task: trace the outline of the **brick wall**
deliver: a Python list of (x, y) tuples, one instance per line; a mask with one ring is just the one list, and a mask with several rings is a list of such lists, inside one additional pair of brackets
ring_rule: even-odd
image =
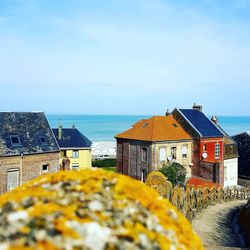
[(42, 166), (44, 165), (48, 165), (48, 171), (51, 173), (55, 172), (59, 170), (59, 152), (55, 152), (57, 153), (36, 154), (32, 155), (24, 155), (22, 158), (19, 156), (0, 157), (0, 194), (2, 194), (7, 191), (7, 171), (13, 169), (18, 169), (19, 171), (19, 180), (20, 184), (24, 183), (33, 179), (39, 176), (43, 173), (42, 170)]
[[(121, 139), (117, 139), (117, 159), (116, 163), (117, 171), (118, 173), (122, 173), (126, 175), (128, 175), (136, 179), (140, 179), (141, 177), (141, 171), (145, 171), (145, 173), (149, 173), (152, 169), (152, 159), (155, 157), (152, 157), (152, 151), (151, 142), (137, 141), (133, 140)], [(148, 150), (148, 158), (146, 162), (141, 161), (141, 148), (145, 146)]]

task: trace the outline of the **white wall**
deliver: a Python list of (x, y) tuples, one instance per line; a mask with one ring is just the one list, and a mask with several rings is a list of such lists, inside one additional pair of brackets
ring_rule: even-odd
[(237, 185), (238, 175), (238, 158), (236, 158), (232, 159), (224, 160), (224, 187), (228, 187)]

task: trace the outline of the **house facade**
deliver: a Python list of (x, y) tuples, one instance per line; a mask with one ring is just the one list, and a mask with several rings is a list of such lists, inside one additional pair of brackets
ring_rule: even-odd
[(10, 191), (18, 186), (39, 176), (44, 173), (58, 171), (59, 167), (59, 148), (44, 113), (42, 112), (0, 112), (0, 194)]
[[(225, 148), (224, 141), (224, 134), (210, 119), (206, 117), (202, 111), (202, 107), (198, 105), (194, 105), (192, 109), (175, 109), (172, 113), (176, 120), (180, 123), (183, 128), (193, 139), (193, 158), (192, 175), (198, 177), (205, 179), (223, 186), (227, 185), (224, 178), (224, 164), (225, 166), (224, 158), (225, 154), (224, 153)], [(226, 167), (232, 162), (228, 161)]]
[(239, 157), (238, 153), (238, 149), (236, 141), (230, 136), (219, 126), (218, 122), (218, 118), (214, 116), (212, 116), (211, 120), (220, 130), (223, 134), (224, 135), (223, 140), (224, 147), (223, 151), (224, 167), (224, 187), (236, 186), (238, 183), (238, 157)]
[(91, 147), (92, 142), (86, 137), (77, 129), (73, 126), (72, 128), (63, 128), (60, 125), (58, 129), (52, 129), (60, 149), (60, 159), (61, 165), (66, 156), (67, 157), (68, 157), (70, 161), (69, 166), (70, 170), (75, 170), (87, 168), (91, 168), (92, 166)]
[(165, 164), (173, 162), (178, 162), (186, 168), (188, 175), (191, 175), (190, 167), (192, 164), (192, 140), (191, 136), (183, 130), (179, 123), (175, 120), (171, 114), (164, 116), (154, 116), (148, 119), (144, 119), (134, 124), (132, 128), (122, 133), (115, 136), (117, 143), (117, 172), (125, 174), (140, 180), (144, 180), (147, 174), (150, 172), (160, 168)]

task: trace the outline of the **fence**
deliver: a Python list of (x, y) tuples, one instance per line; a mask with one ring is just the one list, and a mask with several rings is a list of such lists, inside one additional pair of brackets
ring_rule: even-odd
[(166, 191), (160, 193), (170, 201), (178, 210), (182, 212), (187, 219), (191, 222), (195, 218), (197, 213), (211, 205), (218, 203), (226, 202), (238, 199), (239, 200), (245, 199), (249, 199), (249, 193), (247, 189), (242, 187), (242, 188), (237, 187), (230, 188), (212, 187), (213, 188), (205, 187), (198, 187), (187, 185), (184, 187), (180, 187), (176, 186), (174, 187), (165, 184), (170, 182), (165, 179), (164, 175), (160, 176), (159, 174), (155, 175), (152, 172), (151, 176), (147, 179), (146, 184), (159, 191), (159, 186), (161, 186), (161, 191), (164, 187), (168, 187)]
[(238, 199), (238, 200), (247, 199), (250, 197), (246, 189), (242, 188), (228, 188), (224, 189), (215, 187), (210, 188), (206, 187), (201, 187), (197, 188), (193, 186), (187, 185), (185, 188), (175, 187), (171, 190), (169, 192), (166, 198), (168, 198), (172, 204), (178, 208), (185, 216), (189, 221), (193, 220), (198, 212), (201, 212), (202, 209), (206, 208), (211, 205), (218, 203), (226, 202)]

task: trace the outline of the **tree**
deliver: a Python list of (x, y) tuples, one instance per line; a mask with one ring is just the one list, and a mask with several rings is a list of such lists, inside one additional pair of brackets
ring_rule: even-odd
[(183, 186), (185, 185), (186, 173), (186, 169), (180, 164), (175, 162), (170, 165), (166, 165), (162, 167), (159, 171), (164, 174), (173, 185), (174, 186)]

